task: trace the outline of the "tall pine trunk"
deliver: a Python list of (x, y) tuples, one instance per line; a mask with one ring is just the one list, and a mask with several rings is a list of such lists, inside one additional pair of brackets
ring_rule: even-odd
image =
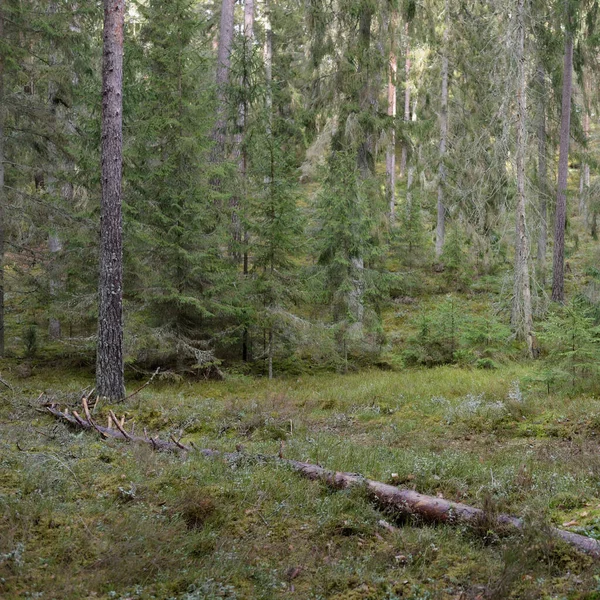
[[(269, 176), (265, 178), (265, 182), (268, 186), (268, 192), (273, 203), (273, 195), (275, 192), (275, 162), (273, 132), (273, 105), (272, 82), (273, 46), (273, 37), (268, 2), (265, 13), (265, 30), (264, 53), (266, 91), (265, 98), (265, 106), (267, 113), (267, 118), (266, 129), (268, 138), (269, 150)], [(268, 341), (269, 345), (268, 354), (268, 378), (273, 380), (273, 364), (275, 336), (272, 322), (269, 326)], [(271, 280), (274, 276), (273, 254), (271, 253), (269, 266)]]
[(99, 313), (96, 384), (97, 393), (114, 401), (123, 399), (125, 394), (123, 348), (123, 321), (122, 306), (123, 284), (122, 211), (121, 203), (122, 175), (122, 115), (123, 49), (125, 0), (104, 0), (104, 30), (102, 76), (102, 140), (101, 144), (102, 166), (101, 180), (102, 186), (99, 292)]
[(446, 153), (447, 140), (448, 134), (448, 83), (449, 71), (448, 48), (448, 41), (450, 21), (449, 18), (449, 2), (446, 0), (445, 5), (445, 27), (443, 37), (443, 47), (441, 77), (440, 137), (439, 150), (439, 175), (437, 201), (436, 243), (435, 250), (436, 256), (438, 260), (442, 253), (445, 239), (445, 222), (446, 216), (445, 197), (445, 191), (446, 175), (444, 162)]
[(211, 162), (217, 163), (224, 158), (227, 128), (226, 109), (226, 89), (229, 82), (230, 65), (234, 28), (234, 0), (222, 0), (221, 8), (220, 29), (218, 44), (216, 78), (217, 104), (217, 118), (213, 133), (214, 144), (211, 155)]
[(397, 89), (396, 85), (397, 67), (396, 44), (398, 14), (397, 10), (393, 10), (390, 19), (389, 35), (390, 41), (388, 85), (388, 100), (387, 113), (391, 120), (390, 135), (386, 157), (387, 190), (389, 207), (389, 215), (390, 223), (393, 224), (395, 219), (395, 198), (396, 176), (396, 146), (395, 121), (397, 106)]
[[(579, 205), (579, 213), (583, 218), (586, 225), (588, 220), (587, 191), (590, 185), (590, 166), (585, 158), (581, 161), (580, 172)], [(583, 93), (583, 132), (585, 144), (584, 152), (589, 152), (590, 126), (590, 100), (589, 77), (584, 74)]]
[[(5, 181), (4, 163), (5, 159), (4, 152), (4, 132), (5, 110), (4, 87), (4, 57), (0, 52), (0, 357), (4, 357), (5, 349), (4, 287), (4, 271), (5, 249), (5, 213), (4, 209), (5, 203)], [(4, 25), (3, 2), (0, 0), (0, 40), (4, 34)]]
[[(360, 16), (359, 31), (359, 43), (360, 49), (358, 69), (362, 80), (362, 85), (359, 95), (359, 104), (361, 112), (372, 112), (375, 103), (374, 92), (370, 72), (370, 62), (371, 28), (373, 13), (373, 9), (368, 6), (363, 8)], [(350, 256), (350, 278), (352, 282), (351, 288), (348, 293), (348, 309), (355, 322), (362, 324), (364, 317), (364, 256)], [(365, 131), (365, 137), (357, 149), (357, 165), (359, 176), (366, 180), (374, 174), (374, 162), (372, 154), (373, 140), (373, 131)]]
[(547, 201), (548, 195), (547, 152), (546, 111), (545, 93), (546, 93), (545, 71), (543, 66), (539, 66), (537, 72), (539, 105), (538, 106), (539, 115), (538, 134), (538, 188), (539, 210), (539, 227), (537, 251), (537, 276), (541, 285), (544, 286), (546, 279), (546, 260), (548, 229), (547, 221), (548, 217)]
[(247, 274), (248, 262), (247, 232), (243, 230), (242, 222), (247, 196), (247, 184), (248, 154), (245, 142), (248, 121), (249, 105), (247, 94), (250, 82), (254, 34), (254, 25), (255, 7), (254, 0), (245, 0), (244, 5), (243, 51), (242, 74), (240, 84), (243, 96), (238, 106), (237, 131), (234, 137), (234, 145), (233, 154), (238, 161), (238, 165), (241, 182), (241, 193), (233, 196), (231, 200), (232, 220), (232, 239), (233, 257), (236, 263), (242, 261), (244, 274)]
[(526, 195), (525, 191), (526, 179), (525, 166), (527, 146), (526, 132), (527, 118), (526, 85), (526, 64), (524, 44), (525, 35), (524, 16), (524, 0), (517, 0), (517, 59), (518, 63), (517, 106), (516, 157), (517, 192), (515, 252), (514, 283), (514, 291), (512, 313), (512, 322), (513, 328), (518, 337), (522, 339), (532, 336), (533, 325), (528, 261), (529, 255), (529, 242), (526, 224)]
[[(410, 105), (411, 95), (410, 80), (411, 62), (410, 53), (411, 49), (410, 44), (410, 32), (409, 23), (406, 21), (405, 28), (405, 53), (405, 86), (404, 109), (404, 122), (407, 123), (410, 121)], [(400, 171), (400, 177), (403, 178), (406, 170), (408, 151), (407, 143), (404, 141), (402, 144)]]
[(564, 67), (563, 74), (562, 107), (559, 156), (555, 226), (553, 264), (552, 301), (564, 303), (564, 267), (565, 245), (566, 209), (566, 195), (568, 175), (568, 160), (569, 152), (572, 85), (573, 55), (573, 37), (569, 22), (565, 35)]

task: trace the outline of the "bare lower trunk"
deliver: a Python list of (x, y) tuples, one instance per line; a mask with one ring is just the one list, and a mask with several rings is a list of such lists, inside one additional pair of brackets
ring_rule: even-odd
[(444, 162), (446, 153), (448, 130), (448, 82), (449, 72), (448, 49), (449, 21), (449, 11), (448, 0), (445, 1), (445, 28), (443, 38), (443, 49), (441, 74), (442, 84), (441, 94), (440, 123), (439, 164), (439, 175), (437, 199), (437, 216), (435, 253), (437, 258), (441, 256), (443, 249), (445, 237), (445, 221), (446, 217), (445, 194), (446, 175)]
[(565, 46), (563, 80), (561, 125), (556, 207), (553, 266), (552, 301), (564, 303), (564, 268), (566, 213), (566, 196), (568, 173), (568, 164), (570, 133), (570, 122), (572, 87), (573, 41), (573, 36), (568, 28), (565, 34)]
[[(359, 92), (359, 98), (360, 111), (373, 113), (375, 103), (374, 92), (371, 79), (369, 64), (369, 53), (371, 42), (371, 27), (373, 14), (372, 10), (366, 10), (360, 15), (359, 42), (361, 49), (359, 63), (359, 70), (362, 80), (362, 86)], [(350, 256), (350, 277), (352, 284), (347, 299), (348, 309), (354, 321), (362, 324), (364, 317), (364, 258), (360, 256)], [(357, 150), (357, 167), (360, 175), (364, 180), (372, 177), (374, 173), (374, 162), (372, 153), (373, 139), (373, 131), (366, 131), (364, 139)]]
[[(587, 201), (587, 193), (590, 183), (590, 167), (585, 157), (581, 164), (580, 171), (579, 206), (579, 212), (586, 224), (589, 220)], [(590, 102), (589, 77), (584, 76), (583, 105), (583, 118), (584, 152), (589, 152), (590, 126), (590, 117), (589, 100)]]
[(525, 166), (527, 145), (526, 134), (527, 113), (526, 94), (526, 86), (527, 80), (524, 47), (525, 30), (524, 21), (524, 0), (518, 0), (517, 7), (517, 58), (518, 62), (517, 105), (518, 118), (516, 136), (516, 163), (517, 185), (516, 227), (515, 248), (514, 291), (512, 313), (512, 326), (518, 338), (525, 339), (532, 333), (533, 325), (528, 261), (529, 255), (529, 242), (526, 224)]
[(123, 346), (123, 318), (122, 307), (123, 285), (122, 215), (121, 200), (122, 176), (122, 112), (123, 48), (125, 0), (104, 0), (104, 22), (102, 108), (102, 181), (99, 299), (99, 314), (96, 383), (97, 394), (112, 400), (121, 400), (125, 397)]
[(230, 58), (233, 39), (234, 27), (234, 0), (222, 0), (221, 8), (220, 31), (218, 45), (217, 67), (216, 74), (217, 106), (217, 117), (213, 133), (214, 144), (211, 155), (211, 162), (218, 162), (223, 159), (225, 148), (227, 126), (226, 121), (226, 89), (229, 81), (230, 63)]
[[(404, 122), (407, 123), (410, 121), (410, 102), (411, 98), (410, 77), (411, 66), (410, 51), (410, 37), (409, 24), (408, 21), (405, 25), (405, 35), (406, 39), (405, 44), (405, 87), (404, 110)], [(400, 176), (403, 179), (406, 169), (408, 151), (408, 147), (406, 142), (403, 141), (401, 153)]]
[(397, 11), (393, 11), (390, 21), (390, 45), (389, 62), (388, 85), (388, 102), (387, 113), (391, 120), (390, 135), (386, 157), (387, 194), (388, 194), (389, 215), (390, 223), (394, 223), (395, 217), (396, 158), (396, 148), (395, 121), (397, 105), (397, 94), (396, 81), (397, 71), (396, 40), (398, 15)]
[(242, 222), (243, 212), (246, 208), (247, 188), (248, 154), (245, 144), (249, 107), (247, 96), (250, 78), (250, 68), (253, 48), (254, 30), (254, 0), (246, 0), (244, 4), (243, 55), (242, 75), (240, 84), (243, 91), (243, 98), (238, 107), (238, 131), (235, 136), (234, 156), (238, 157), (238, 161), (241, 183), (241, 194), (233, 196), (231, 200), (232, 216), (232, 237), (233, 255), (236, 262), (242, 261), (245, 269), (247, 258), (246, 232), (243, 231)]
[(274, 335), (272, 327), (269, 331), (268, 342), (268, 376), (269, 380), (273, 380), (273, 366), (274, 344)]
[(354, 321), (358, 323), (362, 323), (364, 318), (364, 259), (360, 257), (351, 258), (351, 276), (352, 286), (348, 296), (348, 305), (349, 311)]
[[(4, 209), (6, 201), (5, 198), (4, 143), (4, 123), (5, 117), (4, 94), (4, 57), (0, 52), (0, 357), (3, 357), (5, 353), (5, 329), (4, 306), (4, 273), (5, 251), (5, 213)], [(0, 0), (0, 40), (3, 36), (4, 24), (3, 4), (2, 0)]]
[[(59, 293), (61, 285), (58, 269), (55, 263), (57, 255), (62, 251), (62, 245), (59, 237), (56, 233), (52, 233), (49, 237), (48, 242), (48, 249), (51, 256), (50, 278), (49, 287), (50, 297), (54, 300)], [(61, 323), (57, 316), (51, 314), (49, 321), (49, 327), (48, 332), (51, 340), (58, 340), (61, 336)]]
[(407, 216), (409, 219), (412, 211), (412, 187), (414, 180), (415, 168), (412, 164), (408, 169), (407, 175), (406, 192), (406, 206)]
[(545, 73), (544, 69), (541, 65), (537, 71), (538, 86), (539, 108), (538, 143), (538, 187), (539, 209), (539, 228), (537, 252), (537, 259), (538, 271), (537, 275), (541, 285), (545, 286), (546, 274), (547, 230), (548, 213), (547, 208), (548, 188), (547, 159), (546, 108), (545, 96), (546, 92)]

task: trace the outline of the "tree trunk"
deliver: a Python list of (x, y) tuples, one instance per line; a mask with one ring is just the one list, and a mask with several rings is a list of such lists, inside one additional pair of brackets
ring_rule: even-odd
[(564, 67), (563, 74), (562, 107), (558, 174), (554, 245), (553, 265), (552, 301), (564, 303), (564, 268), (566, 213), (566, 195), (568, 175), (568, 164), (570, 133), (570, 122), (572, 87), (573, 47), (573, 36), (568, 23), (565, 35)]
[(247, 188), (248, 153), (244, 142), (247, 128), (249, 105), (247, 93), (249, 87), (251, 59), (254, 34), (254, 0), (245, 0), (244, 7), (243, 52), (243, 71), (240, 84), (243, 91), (243, 98), (238, 107), (238, 129), (234, 141), (234, 155), (239, 159), (238, 163), (241, 181), (241, 194), (233, 196), (231, 200), (232, 218), (232, 236), (233, 256), (236, 263), (242, 262), (244, 274), (247, 274), (248, 257), (247, 238), (247, 232), (243, 231), (241, 211), (246, 208)]
[(540, 220), (537, 253), (538, 277), (541, 285), (545, 286), (546, 274), (547, 230), (548, 209), (547, 208), (548, 187), (547, 164), (547, 144), (546, 121), (546, 103), (545, 98), (546, 92), (545, 71), (543, 66), (539, 66), (537, 71), (539, 108), (538, 145), (538, 191)]
[[(59, 235), (54, 232), (48, 237), (48, 248), (51, 258), (49, 289), (50, 297), (53, 299), (58, 295), (61, 285), (58, 269), (55, 263), (57, 255), (62, 251), (62, 246)], [(50, 314), (48, 332), (51, 340), (58, 340), (61, 336), (61, 324), (59, 319), (54, 314)]]
[(532, 333), (533, 325), (528, 261), (529, 257), (529, 243), (526, 224), (526, 196), (525, 191), (526, 179), (525, 166), (527, 146), (526, 132), (527, 116), (526, 89), (527, 80), (526, 69), (526, 61), (524, 47), (525, 32), (524, 19), (524, 0), (517, 0), (517, 59), (518, 63), (517, 106), (516, 157), (517, 187), (514, 289), (512, 313), (512, 323), (514, 331), (520, 339), (525, 339)]
[[(581, 163), (580, 168), (579, 210), (579, 213), (583, 218), (585, 225), (588, 221), (587, 193), (590, 183), (590, 166), (584, 156)], [(590, 100), (589, 77), (586, 77), (584, 72), (583, 97), (583, 117), (584, 153), (589, 152), (590, 130)]]
[(104, 0), (103, 82), (102, 99), (102, 182), (99, 297), (99, 314), (96, 383), (97, 393), (114, 401), (121, 400), (125, 397), (123, 346), (123, 320), (122, 307), (123, 285), (122, 212), (121, 202), (122, 174), (122, 113), (123, 47), (125, 0)]
[[(410, 78), (411, 65), (410, 50), (410, 37), (409, 24), (408, 21), (405, 25), (405, 76), (405, 88), (404, 111), (404, 122), (407, 123), (410, 121), (410, 101), (411, 97)], [(403, 178), (406, 170), (408, 148), (405, 140), (402, 145), (400, 171), (400, 177)]]
[[(0, 358), (4, 357), (5, 351), (4, 286), (5, 239), (5, 213), (4, 209), (6, 201), (5, 197), (4, 146), (4, 128), (5, 114), (4, 91), (4, 57), (0, 52)], [(4, 37), (4, 25), (3, 2), (0, 0), (0, 39)]]
[(448, 54), (449, 18), (449, 1), (445, 0), (445, 27), (443, 37), (443, 47), (441, 77), (442, 81), (441, 96), (440, 121), (439, 166), (439, 175), (437, 201), (437, 210), (436, 243), (435, 250), (436, 256), (439, 260), (443, 250), (445, 235), (446, 208), (444, 203), (445, 199), (445, 193), (446, 175), (444, 162), (446, 153), (447, 140), (448, 134), (448, 88), (449, 66)]
[[(371, 28), (373, 13), (372, 8), (368, 7), (361, 12), (359, 31), (359, 43), (361, 50), (359, 60), (359, 73), (362, 79), (362, 85), (359, 95), (359, 102), (360, 110), (364, 112), (372, 112), (375, 104), (374, 92), (371, 80), (370, 70), (370, 62)], [(364, 258), (360, 256), (350, 256), (350, 278), (353, 284), (348, 294), (348, 309), (355, 322), (362, 324), (364, 316)], [(368, 179), (373, 175), (375, 166), (372, 154), (373, 132), (368, 130), (365, 134), (365, 138), (359, 146), (357, 154), (357, 166), (361, 178)]]
[(217, 117), (213, 134), (214, 144), (211, 155), (211, 162), (216, 163), (222, 160), (224, 156), (225, 148), (227, 126), (226, 119), (226, 88), (229, 82), (230, 62), (230, 58), (233, 39), (234, 25), (234, 0), (222, 0), (221, 8), (220, 31), (218, 45), (216, 79), (217, 103)]
[(272, 326), (269, 330), (268, 341), (268, 379), (271, 380), (273, 379), (273, 366), (274, 344), (274, 334)]
[(390, 135), (386, 157), (387, 190), (389, 207), (389, 215), (390, 223), (393, 224), (395, 219), (395, 197), (396, 175), (396, 148), (395, 121), (397, 105), (397, 90), (396, 85), (397, 67), (396, 44), (398, 14), (397, 10), (393, 10), (390, 18), (389, 35), (390, 43), (389, 62), (388, 85), (388, 102), (387, 113), (391, 120)]

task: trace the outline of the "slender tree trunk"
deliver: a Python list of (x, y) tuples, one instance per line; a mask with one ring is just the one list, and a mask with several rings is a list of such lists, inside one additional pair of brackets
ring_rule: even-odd
[[(59, 292), (60, 288), (60, 277), (56, 262), (59, 254), (62, 250), (62, 246), (60, 238), (56, 231), (52, 231), (49, 236), (48, 241), (48, 249), (50, 256), (49, 283), (49, 290), (51, 310), (49, 318), (48, 334), (51, 340), (58, 340), (61, 336), (61, 326), (60, 321), (55, 314), (54, 310), (55, 299)], [(48, 191), (53, 198), (56, 194), (57, 180), (52, 171), (56, 168), (56, 160), (51, 159), (57, 155), (57, 148), (53, 142), (48, 142), (48, 151), (49, 155), (47, 180)], [(57, 122), (57, 104), (56, 99), (58, 91), (58, 84), (54, 81), (50, 79), (48, 87), (48, 102), (50, 109), (51, 121), (54, 128)], [(56, 65), (57, 59), (53, 42), (48, 64), (52, 67)], [(48, 9), (48, 14), (56, 14), (57, 8), (56, 2), (50, 2)]]
[(524, 46), (525, 33), (524, 18), (524, 0), (517, 0), (517, 59), (518, 63), (517, 104), (516, 159), (517, 186), (516, 227), (515, 250), (514, 292), (513, 300), (512, 317), (513, 328), (519, 338), (525, 339), (532, 334), (533, 326), (528, 260), (529, 256), (529, 242), (526, 224), (525, 166), (527, 145), (526, 133), (527, 115), (526, 90), (527, 77), (526, 72), (526, 62)]
[[(369, 112), (373, 110), (374, 103), (372, 83), (370, 77), (369, 56), (371, 41), (371, 27), (373, 14), (372, 9), (364, 9), (360, 16), (359, 39), (360, 48), (359, 71), (362, 77), (362, 87), (360, 92), (359, 103), (361, 111)], [(348, 294), (348, 308), (355, 322), (362, 324), (364, 316), (364, 258), (360, 256), (350, 256), (350, 278), (352, 282), (352, 288)], [(357, 154), (357, 166), (361, 177), (367, 179), (373, 175), (374, 169), (374, 163), (371, 152), (372, 148), (372, 132), (369, 131), (360, 145)]]
[(124, 398), (123, 321), (122, 306), (123, 284), (122, 213), (121, 201), (122, 175), (122, 110), (123, 54), (125, 0), (104, 0), (103, 85), (102, 96), (102, 181), (99, 298), (99, 313), (96, 386), (98, 395), (117, 401)]
[(448, 89), (449, 67), (448, 52), (449, 20), (449, 1), (445, 0), (445, 27), (443, 37), (443, 47), (441, 77), (442, 81), (441, 96), (440, 121), (439, 166), (439, 175), (437, 201), (437, 210), (436, 243), (435, 249), (436, 257), (439, 259), (442, 253), (445, 239), (445, 222), (446, 218), (445, 195), (446, 174), (444, 160), (445, 160), (448, 132)]
[[(59, 293), (61, 285), (57, 267), (55, 263), (58, 255), (62, 250), (62, 246), (59, 235), (53, 232), (48, 239), (48, 249), (51, 256), (51, 260), (49, 288), (50, 297), (54, 299)], [(58, 340), (61, 336), (61, 322), (55, 314), (50, 314), (48, 332), (51, 340)]]
[(268, 337), (268, 379), (271, 380), (273, 379), (273, 366), (274, 344), (274, 334), (273, 329), (274, 328), (270, 327)]
[(227, 125), (226, 120), (226, 89), (229, 81), (230, 63), (230, 58), (233, 39), (234, 27), (234, 8), (235, 0), (222, 0), (221, 8), (220, 31), (218, 45), (216, 79), (217, 101), (217, 118), (213, 133), (214, 144), (211, 155), (211, 162), (217, 163), (223, 159), (225, 151)]
[[(407, 124), (410, 120), (410, 106), (411, 94), (410, 81), (411, 61), (410, 54), (411, 50), (410, 41), (410, 33), (409, 24), (408, 21), (405, 25), (405, 77), (404, 120)], [(406, 170), (408, 150), (407, 143), (403, 141), (401, 153), (400, 177), (403, 178)]]
[(251, 59), (254, 35), (254, 0), (245, 0), (244, 7), (243, 52), (243, 71), (240, 83), (244, 96), (238, 107), (238, 130), (235, 136), (234, 154), (238, 159), (241, 183), (241, 194), (233, 196), (231, 200), (232, 218), (233, 256), (237, 264), (242, 259), (244, 273), (246, 274), (248, 262), (247, 232), (243, 230), (241, 212), (246, 209), (247, 187), (248, 153), (245, 143), (249, 108), (247, 93), (249, 86)]
[[(5, 213), (4, 209), (5, 205), (5, 176), (4, 163), (5, 159), (4, 152), (4, 128), (5, 114), (4, 91), (4, 57), (0, 52), (0, 358), (4, 356), (5, 352), (5, 327), (4, 304), (4, 273), (5, 251)], [(0, 0), (0, 40), (4, 34), (4, 26), (3, 1)]]
[(566, 213), (566, 195), (568, 175), (568, 164), (570, 133), (570, 122), (572, 87), (573, 45), (573, 36), (569, 23), (565, 35), (565, 43), (563, 81), (559, 160), (558, 173), (554, 244), (553, 267), (552, 300), (556, 302), (564, 302), (564, 268)]
[(390, 137), (386, 157), (387, 193), (388, 193), (389, 213), (390, 224), (393, 224), (395, 219), (395, 198), (396, 176), (396, 148), (395, 121), (397, 105), (397, 89), (396, 85), (397, 67), (396, 44), (398, 14), (397, 10), (393, 10), (390, 20), (389, 34), (390, 42), (389, 62), (388, 85), (388, 101), (387, 114), (391, 118)]
[[(585, 158), (581, 161), (580, 170), (579, 208), (579, 214), (583, 217), (585, 225), (589, 219), (587, 201), (587, 190), (590, 184), (590, 166)], [(584, 75), (583, 96), (583, 131), (585, 143), (584, 152), (589, 152), (590, 126), (590, 110), (589, 105), (590, 99), (589, 78)]]
[(543, 67), (539, 66), (537, 72), (539, 105), (538, 146), (538, 191), (540, 220), (537, 252), (538, 278), (542, 286), (545, 286), (546, 276), (546, 261), (548, 226), (547, 227), (548, 212), (547, 208), (548, 186), (547, 161), (546, 105), (545, 96), (546, 92), (545, 71)]

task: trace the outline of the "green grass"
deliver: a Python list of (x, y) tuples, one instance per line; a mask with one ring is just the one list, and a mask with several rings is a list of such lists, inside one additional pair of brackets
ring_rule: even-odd
[[(544, 535), (544, 525), (578, 521), (571, 528), (600, 538), (600, 460), (595, 439), (600, 429), (600, 401), (592, 397), (573, 399), (543, 394), (527, 384), (528, 366), (509, 365), (492, 372), (451, 367), (397, 372), (370, 371), (346, 376), (332, 374), (268, 381), (237, 376), (220, 383), (157, 383), (115, 410), (136, 421), (136, 429), (178, 435), (199, 446), (230, 450), (241, 444), (248, 456), (233, 462), (190, 456), (184, 459), (74, 431), (36, 411), (39, 393), (75, 407), (86, 377), (63, 372), (37, 371), (13, 393), (3, 390), (0, 414), (0, 595), (4, 598), (329, 598), (348, 599), (409, 598), (594, 598), (598, 592), (597, 565)], [(276, 454), (283, 440), (286, 457), (318, 462), (329, 468), (350, 471), (483, 507), (524, 515), (531, 524), (523, 535), (500, 537), (489, 531), (403, 522), (395, 535), (377, 527), (382, 514), (359, 490), (340, 492), (303, 479), (284, 467), (251, 459), (253, 453)], [(100, 407), (97, 418), (102, 421), (109, 406)]]

